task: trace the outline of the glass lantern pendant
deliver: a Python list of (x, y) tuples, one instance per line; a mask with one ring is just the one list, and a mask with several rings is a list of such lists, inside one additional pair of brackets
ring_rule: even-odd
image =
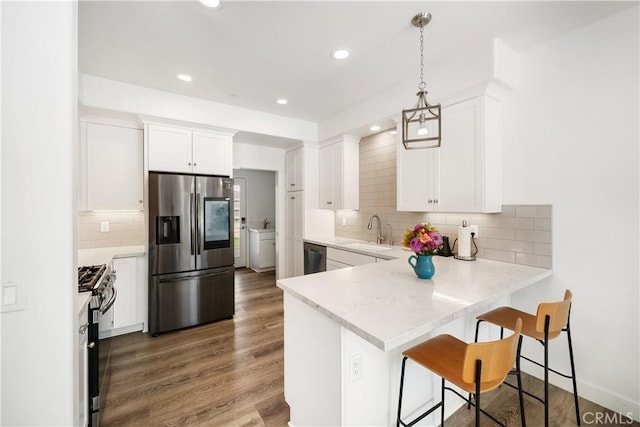
[(429, 105), (427, 98), (426, 86), (424, 79), (423, 31), (425, 26), (431, 21), (431, 13), (420, 13), (413, 17), (412, 22), (413, 25), (420, 28), (420, 81), (417, 94), (418, 100), (414, 107), (402, 110), (402, 141), (405, 149), (412, 149), (435, 148), (440, 147), (441, 141), (441, 105)]

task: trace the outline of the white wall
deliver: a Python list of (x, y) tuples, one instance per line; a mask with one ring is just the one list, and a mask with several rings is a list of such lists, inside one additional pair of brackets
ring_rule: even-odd
[(257, 145), (233, 142), (233, 169), (251, 169), (275, 172), (275, 188), (276, 192), (275, 209), (275, 214), (276, 220), (274, 224), (275, 228), (280, 231), (277, 232), (276, 258), (276, 273), (278, 278), (285, 278), (285, 266), (284, 235), (285, 225), (284, 221), (285, 185), (285, 169), (284, 150), (276, 148), (268, 147)]
[[(549, 203), (553, 205), (553, 276), (545, 285), (517, 295), (512, 303), (533, 310), (539, 301), (561, 300), (565, 288), (571, 289), (575, 297), (571, 315), (579, 395), (622, 413), (632, 411), (636, 420), (640, 416), (639, 329), (638, 221), (639, 185), (639, 43), (638, 6), (523, 53), (519, 59), (519, 86), (504, 103), (504, 204)], [(569, 368), (565, 344), (559, 342), (551, 347), (551, 357), (560, 367)], [(527, 348), (535, 354), (540, 354), (538, 346)], [(569, 383), (554, 381), (568, 389)]]
[(24, 280), (26, 287), (26, 310), (2, 314), (2, 425), (74, 425), (77, 412), (77, 338), (75, 224), (74, 176), (76, 172), (77, 132), (76, 54), (77, 44), (77, 4), (73, 2), (1, 2), (2, 12), (2, 193), (2, 280)]
[(270, 223), (268, 228), (275, 228), (276, 224), (275, 202), (276, 198), (275, 183), (276, 178), (275, 172), (244, 169), (234, 170), (234, 178), (239, 177), (245, 177), (247, 183), (246, 194), (247, 198), (246, 209), (246, 217), (248, 228), (263, 228), (264, 219), (267, 218)]

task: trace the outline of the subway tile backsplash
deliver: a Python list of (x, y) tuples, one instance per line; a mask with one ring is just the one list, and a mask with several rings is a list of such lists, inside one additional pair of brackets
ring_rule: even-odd
[[(78, 219), (77, 223), (79, 240), (78, 249), (86, 249), (108, 247), (143, 245), (144, 235), (144, 212), (130, 211), (122, 211), (100, 212), (83, 211), (78, 213)], [(109, 232), (101, 232), (101, 222), (109, 222)]]
[(372, 214), (377, 214), (381, 219), (383, 234), (387, 235), (390, 225), (394, 245), (400, 245), (402, 237), (406, 230), (421, 222), (429, 222), (436, 226), (440, 232), (450, 237), (451, 246), (457, 237), (457, 227), (465, 220), (470, 224), (477, 224), (479, 228), (479, 236), (475, 239), (478, 249), (477, 257), (513, 263), (550, 268), (552, 264), (552, 205), (504, 205), (501, 213), (493, 214), (427, 213), (401, 212), (396, 211), (396, 160), (395, 135), (384, 132), (360, 140), (360, 211), (335, 211), (335, 235), (339, 236), (369, 241), (376, 241), (376, 230), (367, 230), (367, 224)]

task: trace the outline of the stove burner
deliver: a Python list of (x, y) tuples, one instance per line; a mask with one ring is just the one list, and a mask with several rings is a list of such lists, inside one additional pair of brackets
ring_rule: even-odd
[(91, 291), (95, 286), (98, 281), (106, 269), (106, 264), (97, 265), (78, 267), (78, 288), (80, 292)]

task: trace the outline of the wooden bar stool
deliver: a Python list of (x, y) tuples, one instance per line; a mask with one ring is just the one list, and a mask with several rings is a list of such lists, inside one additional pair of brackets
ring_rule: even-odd
[[(450, 390), (469, 403), (475, 406), (476, 427), (480, 425), (480, 413), (482, 412), (498, 424), (503, 425), (491, 415), (480, 408), (480, 394), (497, 388), (510, 372), (517, 374), (518, 384), (522, 385), (519, 371), (514, 371), (513, 368), (521, 341), (520, 334), (523, 322), (517, 318), (511, 326), (515, 333), (509, 337), (497, 341), (468, 344), (448, 334), (436, 336), (403, 352), (398, 409), (397, 426), (412, 426), (441, 406), (441, 425), (444, 425), (445, 390)], [(441, 390), (441, 401), (437, 404), (407, 424), (401, 420), (401, 411), (405, 366), (408, 358), (442, 377)], [(459, 387), (465, 391), (475, 396), (474, 403), (452, 388), (445, 386), (445, 380)], [(523, 427), (525, 426), (522, 391), (519, 396)]]
[[(478, 328), (481, 322), (485, 321), (501, 327), (501, 337), (505, 327), (512, 330), (515, 319), (521, 318), (523, 323), (521, 334), (537, 340), (544, 346), (544, 364), (540, 363), (522, 355), (520, 346), (518, 350), (518, 367), (519, 365), (520, 357), (544, 368), (544, 400), (526, 391), (523, 392), (544, 404), (545, 426), (549, 427), (549, 383), (548, 376), (550, 371), (563, 377), (572, 379), (573, 384), (574, 400), (577, 426), (580, 426), (580, 417), (572, 343), (570, 329), (570, 313), (572, 293), (566, 289), (563, 301), (548, 303), (542, 303), (538, 305), (536, 316), (510, 307), (501, 307), (478, 316), (476, 326), (475, 341), (478, 337)], [(568, 341), (568, 347), (571, 369), (571, 375), (567, 375), (550, 368), (548, 359), (549, 340), (556, 338), (562, 332), (566, 332)]]

